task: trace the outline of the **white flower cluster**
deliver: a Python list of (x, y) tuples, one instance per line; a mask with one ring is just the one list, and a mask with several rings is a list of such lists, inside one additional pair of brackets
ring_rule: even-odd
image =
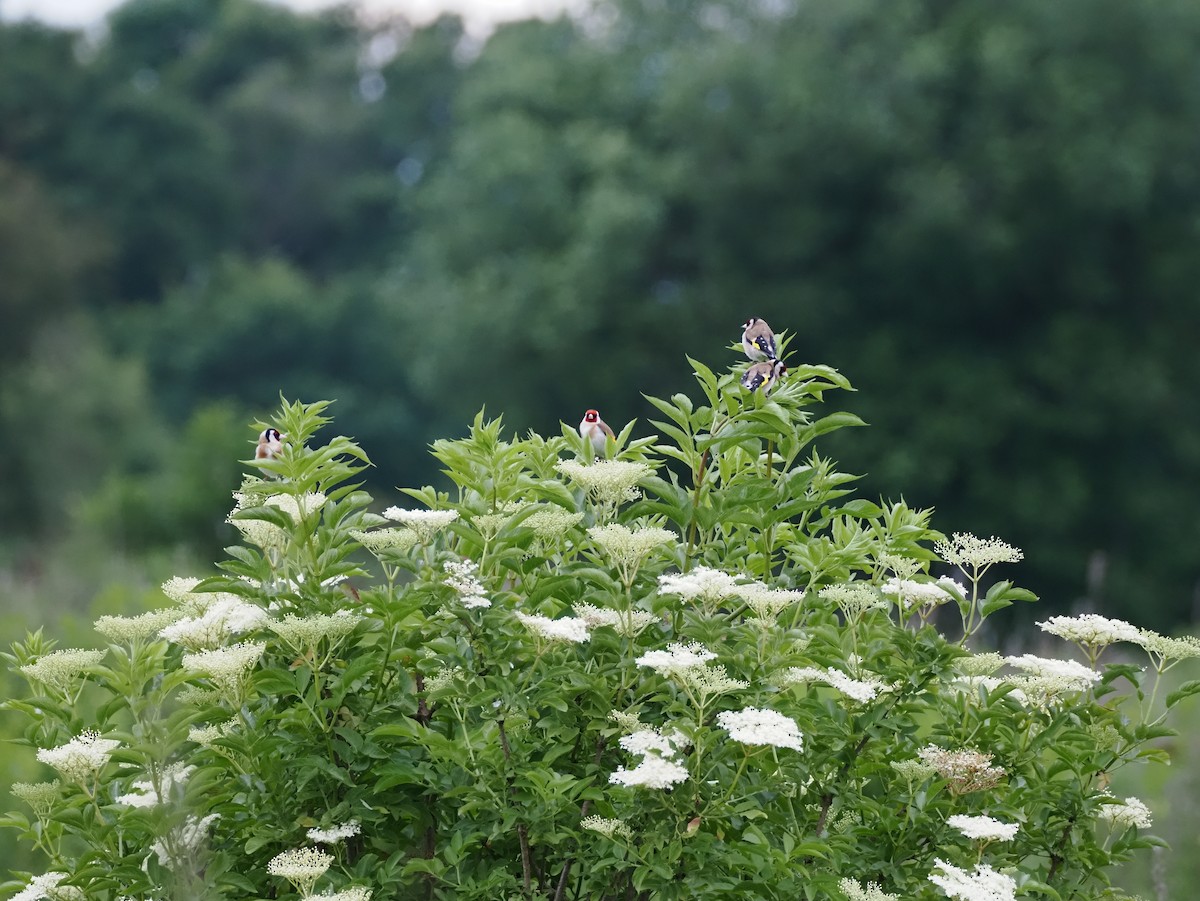
[(628, 839), (632, 838), (633, 833), (629, 826), (622, 820), (591, 815), (583, 818), (580, 823), (581, 827), (601, 834), (610, 838), (618, 836)]
[(574, 618), (563, 618), (555, 620), (541, 615), (530, 615), (518, 611), (515, 615), (527, 629), (540, 638), (553, 642), (561, 642), (582, 643), (590, 640), (587, 626), (583, 620)]
[(845, 896), (848, 901), (899, 901), (899, 896), (883, 892), (881, 886), (877, 883), (871, 882), (863, 886), (855, 880), (845, 878), (839, 881), (839, 888)]
[(238, 512), (260, 506), (268, 506), (268, 501), (255, 495), (234, 491), (233, 495), (235, 502), (235, 508), (225, 520), (239, 530), (245, 540), (265, 550), (279, 551), (286, 547), (288, 540), (288, 533), (273, 523), (260, 519), (237, 517)]
[(1015, 901), (1016, 883), (1012, 878), (996, 871), (988, 865), (978, 865), (972, 874), (940, 859), (935, 859), (935, 866), (943, 872), (930, 874), (929, 880), (942, 889), (949, 898), (965, 901)]
[(151, 808), (163, 803), (164, 796), (169, 796), (174, 787), (185, 785), (195, 767), (178, 762), (165, 766), (159, 775), (159, 791), (155, 789), (153, 779), (134, 781), (130, 787), (133, 791), (116, 797), (116, 804), (138, 808)]
[(614, 628), (622, 637), (635, 637), (658, 619), (652, 612), (635, 609), (625, 612), (598, 607), (587, 603), (579, 603), (572, 606), (576, 616), (584, 622), (588, 628), (607, 627)]
[(712, 607), (721, 601), (738, 595), (742, 587), (737, 580), (746, 576), (735, 577), (700, 564), (688, 573), (664, 574), (658, 577), (659, 593), (676, 595), (689, 602), (700, 601), (703, 606)]
[(647, 754), (638, 765), (631, 770), (621, 766), (609, 778), (610, 783), (623, 785), (627, 787), (642, 787), (660, 790), (669, 789), (688, 778), (687, 768), (673, 760)]
[(1149, 829), (1152, 825), (1151, 813), (1147, 805), (1136, 797), (1129, 797), (1122, 802), (1115, 799), (1106, 800), (1098, 815), (1100, 819), (1109, 823), (1118, 828), (1135, 827), (1141, 829)]
[(182, 666), (186, 670), (208, 676), (219, 690), (230, 699), (239, 700), (248, 674), (257, 665), (265, 650), (265, 643), (243, 643), (228, 647), (202, 651), (182, 655)]
[(177, 603), (184, 604), (192, 597), (195, 588), (200, 582), (200, 578), (175, 576), (161, 584), (161, 589), (166, 596)]
[(491, 541), (513, 517), (530, 503), (526, 501), (514, 501), (505, 503), (497, 510), (491, 513), (481, 513), (472, 515), (470, 521), (485, 539)]
[(275, 494), (266, 498), (262, 505), (279, 509), (287, 513), (294, 522), (298, 523), (319, 510), (327, 501), (326, 495), (319, 492), (306, 492), (298, 496), (287, 494)]
[(990, 676), (1005, 664), (1005, 659), (1001, 654), (994, 652), (985, 652), (976, 654), (970, 654), (955, 661), (955, 665), (965, 676)]
[(871, 610), (887, 608), (888, 604), (874, 588), (863, 582), (851, 582), (845, 584), (828, 586), (819, 590), (818, 595), (821, 599), (835, 603), (847, 618), (855, 618)]
[(76, 887), (59, 885), (68, 875), (60, 872), (48, 872), (41, 876), (33, 877), (27, 887), (12, 897), (9, 901), (41, 901), (45, 899), (52, 901), (82, 901), (85, 897), (84, 893)]
[(863, 703), (874, 699), (879, 691), (886, 687), (882, 681), (873, 679), (865, 680), (856, 680), (832, 667), (823, 670), (813, 667), (791, 667), (782, 674), (781, 679), (782, 684), (801, 684), (816, 681), (825, 682), (846, 696)]
[(739, 711), (724, 711), (718, 714), (717, 721), (718, 725), (727, 731), (732, 739), (743, 744), (759, 746), (769, 746), (802, 750), (802, 736), (795, 721), (773, 710), (749, 707)]
[(946, 782), (952, 794), (958, 795), (993, 788), (1007, 772), (1004, 768), (991, 766), (992, 756), (972, 749), (946, 750), (934, 745), (930, 745), (918, 752), (921, 761), (933, 767)]
[(687, 573), (665, 574), (658, 578), (660, 593), (677, 595), (688, 602), (698, 602), (702, 608), (711, 613), (725, 600), (736, 598), (743, 600), (763, 625), (770, 625), (784, 608), (803, 599), (805, 592), (771, 588), (761, 582), (751, 581), (743, 574), (735, 576), (701, 565)]
[(478, 564), (470, 560), (462, 561), (449, 561), (444, 564), (444, 570), (447, 574), (445, 581), (460, 597), (462, 605), (468, 609), (491, 607), (491, 602), (485, 595), (485, 588), (478, 578)]
[(1140, 643), (1141, 631), (1127, 622), (1094, 614), (1084, 614), (1076, 616), (1053, 616), (1037, 624), (1043, 631), (1087, 647), (1099, 649), (1116, 642), (1129, 642)]
[(204, 817), (188, 816), (185, 821), (172, 829), (164, 839), (157, 840), (151, 847), (164, 867), (174, 870), (177, 864), (188, 864), (207, 838), (210, 827), (219, 818), (219, 814), (210, 814)]
[(632, 530), (619, 524), (588, 528), (588, 533), (594, 542), (606, 552), (625, 579), (629, 581), (645, 559), (658, 547), (675, 541), (676, 537), (670, 530), (651, 527)]
[(451, 510), (447, 511), (431, 510), (406, 510), (393, 506), (384, 511), (383, 516), (392, 521), (399, 522), (414, 532), (420, 542), (427, 543), (433, 539), (436, 534), (444, 529), (459, 518), (459, 512)]
[(951, 540), (935, 542), (934, 550), (949, 564), (978, 571), (984, 570), (996, 563), (1015, 563), (1024, 558), (1021, 550), (995, 537), (982, 539), (968, 533), (954, 533)]
[(278, 620), (268, 620), (267, 625), (292, 649), (298, 653), (305, 653), (316, 647), (323, 640), (328, 640), (333, 648), (352, 633), (363, 618), (346, 610), (340, 610), (333, 614), (315, 614), (303, 617), (288, 614)]
[(668, 677), (698, 667), (704, 667), (709, 660), (716, 659), (716, 654), (706, 649), (703, 645), (694, 642), (689, 644), (675, 643), (668, 644), (667, 649), (650, 651), (635, 660), (637, 665), (651, 668), (660, 674)]
[(287, 850), (277, 855), (268, 863), (267, 870), (268, 874), (284, 878), (292, 884), (303, 898), (311, 895), (314, 884), (332, 865), (334, 858), (322, 851), (310, 848)]
[(564, 460), (555, 463), (555, 469), (583, 489), (595, 503), (615, 508), (625, 502), (636, 500), (641, 495), (636, 484), (653, 473), (653, 468), (647, 464), (624, 461), (598, 461), (586, 466), (576, 460)]
[(659, 789), (670, 789), (674, 784), (687, 780), (688, 770), (677, 761), (679, 752), (688, 748), (691, 743), (687, 736), (676, 730), (666, 733), (640, 722), (636, 714), (614, 710), (608, 715), (626, 734), (619, 741), (622, 748), (630, 753), (641, 756), (641, 762), (631, 770), (621, 766), (610, 777), (610, 783)]
[(88, 730), (65, 744), (52, 749), (42, 749), (37, 752), (37, 759), (59, 771), (65, 778), (82, 783), (96, 776), (106, 765), (112, 753), (121, 743), (116, 740), (101, 738), (97, 732)]
[(226, 737), (235, 732), (239, 721), (236, 717), (223, 722), (200, 727), (192, 727), (188, 734), (188, 740), (204, 746), (209, 746), (218, 739)]
[(753, 582), (740, 587), (740, 595), (762, 624), (768, 625), (774, 622), (780, 612), (789, 606), (802, 600), (805, 595), (804, 591), (771, 588), (759, 582)]
[(400, 528), (385, 528), (368, 531), (360, 530), (350, 530), (348, 535), (375, 556), (384, 551), (404, 551), (418, 544), (419, 536), (412, 528)]
[(895, 599), (902, 612), (914, 608), (930, 608), (939, 606), (952, 600), (953, 596), (947, 589), (947, 584), (961, 590), (961, 586), (949, 579), (939, 579), (935, 581), (918, 581), (910, 579), (891, 578), (881, 586), (882, 593)]
[(12, 795), (24, 801), (31, 806), (39, 818), (45, 817), (52, 809), (61, 796), (61, 782), (56, 779), (50, 782), (28, 783), (16, 782), (11, 785), (10, 790)]
[(1008, 841), (1014, 838), (1019, 828), (1019, 823), (1007, 824), (988, 816), (953, 815), (948, 818), (948, 824), (958, 830), (967, 838), (985, 841)]
[(1200, 638), (1193, 636), (1185, 636), (1178, 638), (1167, 637), (1150, 630), (1142, 629), (1139, 633), (1139, 638), (1136, 643), (1145, 649), (1151, 656), (1159, 659), (1160, 664), (1168, 660), (1174, 660), (1192, 658), (1200, 656)]
[(94, 626), (97, 632), (111, 641), (144, 641), (158, 636), (162, 629), (184, 615), (184, 611), (176, 608), (166, 608), (145, 613), (132, 617), (105, 615), (96, 620)]
[(1005, 662), (1011, 667), (1021, 670), (1023, 675), (1004, 677), (1005, 681), (1017, 686), (1030, 703), (1043, 708), (1064, 695), (1074, 695), (1087, 690), (1102, 678), (1101, 674), (1075, 661), (1039, 657), (1031, 654), (1005, 657)]
[(460, 665), (452, 668), (441, 668), (435, 671), (425, 678), (424, 686), (426, 692), (437, 692), (450, 687), (458, 680), (464, 677), (465, 671)]
[(748, 682), (731, 678), (723, 665), (709, 666), (708, 662), (717, 656), (698, 643), (670, 643), (665, 651), (658, 650), (648, 652), (635, 660), (637, 665), (651, 668), (663, 676), (673, 679), (686, 689), (705, 698), (748, 687)]
[(323, 844), (336, 844), (361, 833), (360, 821), (352, 819), (346, 823), (322, 830), (317, 828), (308, 830), (307, 836), (311, 842)]
[(915, 758), (897, 761), (891, 761), (890, 766), (897, 774), (910, 783), (921, 783), (927, 778), (937, 773), (936, 768), (923, 760)]
[(370, 901), (373, 891), (363, 887), (355, 886), (333, 893), (326, 892), (319, 895), (310, 895), (309, 898), (321, 901)]
[(655, 753), (660, 756), (675, 757), (678, 750), (686, 748), (690, 743), (686, 736), (676, 731), (667, 735), (651, 727), (641, 727), (619, 739), (620, 746), (629, 753), (640, 755)]
[(20, 667), (21, 672), (30, 678), (64, 694), (68, 693), (75, 683), (89, 667), (99, 664), (107, 652), (101, 650), (63, 649), (44, 654), (34, 662)]
[[(160, 630), (159, 635), (167, 640), (192, 650), (218, 647), (233, 635), (251, 631), (263, 625), (268, 617), (264, 610), (231, 594), (220, 593), (211, 595), (212, 600), (199, 616), (188, 616), (178, 619)], [(192, 595), (193, 599), (199, 599), (204, 595)]]
[(573, 512), (555, 504), (546, 504), (525, 518), (521, 524), (533, 530), (536, 537), (545, 542), (558, 541), (571, 529), (583, 519), (583, 512)]

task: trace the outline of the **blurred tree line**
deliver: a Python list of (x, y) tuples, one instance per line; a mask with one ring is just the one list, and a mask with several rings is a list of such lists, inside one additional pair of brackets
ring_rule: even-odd
[(479, 47), (452, 16), (418, 28), (399, 17), (370, 19), (347, 8), (306, 16), (257, 0), (129, 0), (94, 34), (23, 23), (0, 24), (0, 460), (0, 536), (9, 573), (36, 583), (47, 560), (80, 535), (110, 553), (178, 561), (180, 552), (208, 558), (226, 537), (222, 518), (253, 436), (244, 423), (286, 397), (337, 398), (337, 425), (372, 452), (378, 491), (437, 478), (424, 447), (435, 437), (460, 433), (474, 410), (504, 413), (509, 427), (551, 429), (595, 405), (612, 424), (651, 415), (639, 392), (670, 394), (688, 381), (683, 353), (718, 361), (750, 314), (795, 332), (798, 357), (839, 367), (861, 390), (848, 404), (873, 425), (826, 447), (850, 471), (865, 473), (862, 490), (937, 508), (941, 528), (1000, 535), (1026, 549), (1025, 581), (1055, 607), (1088, 597), (1104, 611), (1163, 629), (1190, 617), (1197, 585), (1200, 357), (1193, 346), (1200, 329), (1200, 5), (1182, 0), (600, 0), (576, 18), (509, 24)]

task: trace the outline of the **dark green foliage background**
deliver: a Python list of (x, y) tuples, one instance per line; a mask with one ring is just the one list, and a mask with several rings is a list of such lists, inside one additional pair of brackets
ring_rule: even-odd
[(998, 534), (1027, 550), (1026, 583), (1056, 609), (1088, 597), (1102, 612), (1166, 629), (1190, 619), (1197, 582), (1200, 358), (1192, 347), (1200, 330), (1200, 6), (1186, 0), (1007, 0), (823, 0), (769, 3), (625, 0), (598, 3), (578, 19), (506, 25), (479, 47), (452, 17), (415, 29), (402, 20), (359, 20), (348, 9), (302, 16), (256, 0), (132, 0), (110, 16), (107, 33), (84, 35), (23, 22), (0, 24), (0, 468), (1, 555), (15, 603), (81, 610), (112, 591), (129, 601), (191, 559), (208, 559), (230, 537), (221, 520), (250, 438), (242, 423), (286, 396), (336, 397), (339, 426), (374, 450), (373, 486), (421, 483), (436, 476), (425, 445), (462, 429), (481, 404), (516, 428), (549, 431), (594, 405), (615, 425), (651, 413), (640, 392), (666, 396), (689, 382), (683, 354), (712, 359), (751, 314), (794, 332), (797, 359), (838, 366), (862, 392), (847, 404), (873, 427), (829, 448), (847, 470), (866, 474), (862, 490), (937, 508), (941, 528)]

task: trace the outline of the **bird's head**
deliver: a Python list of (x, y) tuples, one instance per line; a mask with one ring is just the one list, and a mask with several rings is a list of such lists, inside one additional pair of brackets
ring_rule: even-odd
[(584, 421), (588, 423), (595, 423), (599, 421), (599, 413), (594, 409), (588, 409), (584, 415)]
[(760, 320), (755, 317), (750, 317), (743, 325), (743, 329), (748, 330), (757, 324)]
[(273, 428), (269, 428), (262, 431), (259, 436), (259, 443), (262, 444), (276, 442), (280, 441), (280, 435), (279, 431)]

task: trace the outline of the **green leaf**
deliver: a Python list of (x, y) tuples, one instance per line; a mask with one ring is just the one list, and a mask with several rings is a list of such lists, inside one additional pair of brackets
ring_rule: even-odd
[(1170, 709), (1186, 698), (1196, 694), (1200, 694), (1200, 680), (1190, 680), (1168, 694), (1166, 700), (1166, 707)]

